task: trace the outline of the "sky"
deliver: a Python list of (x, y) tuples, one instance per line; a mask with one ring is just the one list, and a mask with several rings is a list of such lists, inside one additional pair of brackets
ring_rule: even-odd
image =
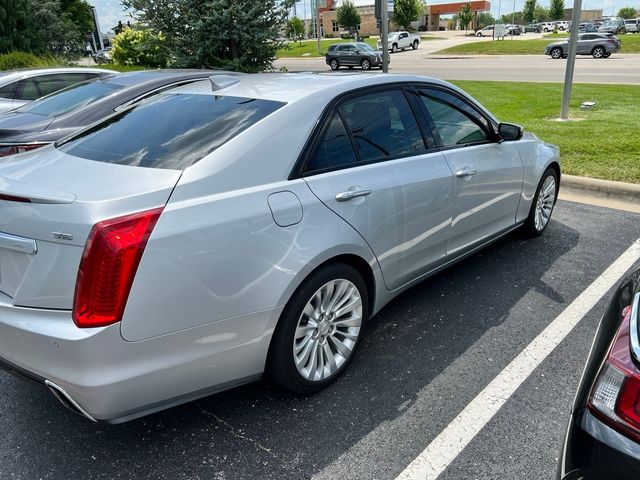
[[(125, 12), (119, 0), (87, 0), (90, 4), (96, 7), (101, 28), (105, 34), (115, 26), (119, 20), (126, 22), (129, 18)], [(614, 15), (621, 7), (630, 6), (640, 10), (640, 0), (582, 0), (582, 9), (603, 9), (603, 15)], [(500, 7), (500, 13), (503, 14), (509, 13), (513, 10), (514, 0), (490, 0), (492, 5), (491, 12), (495, 17), (498, 13), (498, 7)], [(299, 17), (303, 17), (306, 2), (307, 17), (310, 17), (310, 6), (311, 0), (304, 1), (298, 1), (296, 12)], [(458, 0), (427, 0), (428, 4), (434, 4), (450, 3)], [(515, 10), (518, 11), (522, 10), (524, 0), (515, 0)], [(573, 0), (565, 0), (565, 7), (570, 8), (573, 4)], [(538, 0), (539, 3), (545, 6), (549, 6), (549, 0)]]

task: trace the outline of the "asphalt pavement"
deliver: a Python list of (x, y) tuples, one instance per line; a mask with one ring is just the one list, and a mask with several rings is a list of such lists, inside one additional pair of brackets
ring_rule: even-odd
[[(312, 397), (297, 397), (265, 382), (251, 384), (122, 425), (96, 425), (61, 408), (44, 389), (0, 372), (0, 478), (20, 479), (115, 478), (186, 479), (335, 479), (394, 479), (503, 369), (617, 258), (640, 237), (640, 215), (560, 200), (548, 229), (542, 237), (528, 241), (516, 232), (401, 295), (373, 318), (349, 371), (328, 389)], [(571, 402), (605, 300), (600, 301), (533, 372), (442, 474), (440, 479), (554, 478), (558, 455)]]

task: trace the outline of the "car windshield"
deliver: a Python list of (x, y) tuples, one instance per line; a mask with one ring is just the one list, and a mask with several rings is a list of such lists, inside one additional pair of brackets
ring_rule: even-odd
[(364, 51), (373, 51), (374, 49), (372, 47), (365, 43), (357, 43), (356, 45), (359, 50)]
[(116, 115), (58, 146), (60, 150), (74, 156), (101, 162), (135, 166), (181, 170), (195, 163), (254, 124), (283, 106), (282, 102), (237, 97), (190, 93), (168, 93), (159, 95), (150, 100)]
[(608, 21), (604, 22), (603, 26), (607, 27), (609, 26), (613, 26), (617, 25), (618, 22), (614, 20), (606, 20)]
[(387, 36), (389, 36), (389, 38), (394, 38), (398, 36), (400, 34), (396, 33), (391, 33)]
[(87, 105), (124, 87), (120, 85), (109, 84), (97, 81), (89, 83), (78, 83), (44, 98), (25, 105), (15, 110), (16, 112), (28, 113), (50, 117), (56, 117)]

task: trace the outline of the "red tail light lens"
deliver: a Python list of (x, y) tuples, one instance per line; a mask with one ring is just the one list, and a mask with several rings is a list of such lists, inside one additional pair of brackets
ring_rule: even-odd
[(631, 347), (631, 335), (637, 335), (630, 330), (637, 327), (638, 304), (640, 299), (639, 293), (634, 300), (634, 308), (625, 308), (623, 312), (624, 318), (603, 366), (593, 386), (589, 400), (588, 407), (598, 418), (611, 427), (635, 440), (640, 442), (640, 370), (637, 365)]
[(12, 155), (32, 150), (48, 145), (47, 143), (33, 143), (35, 144), (13, 145), (0, 145), (0, 157)]
[(136, 272), (147, 242), (162, 212), (162, 208), (151, 210), (99, 222), (91, 229), (81, 260), (76, 284), (73, 311), (73, 318), (76, 325), (81, 328), (99, 327), (115, 323), (121, 320)]

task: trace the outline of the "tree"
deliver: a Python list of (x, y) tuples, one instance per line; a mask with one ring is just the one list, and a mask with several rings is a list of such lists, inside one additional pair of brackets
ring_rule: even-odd
[(246, 72), (257, 72), (271, 67), (271, 63), (282, 44), (277, 39), (286, 24), (289, 11), (295, 0), (123, 0), (123, 5), (136, 11), (135, 16), (140, 23), (147, 26), (164, 38), (165, 45), (175, 66), (184, 67), (206, 68), (217, 67)]
[(297, 39), (301, 42), (302, 38), (304, 35), (305, 25), (303, 20), (296, 16), (292, 17), (287, 23), (285, 30), (285, 34), (290, 38)]
[(528, 24), (532, 23), (535, 17), (536, 0), (525, 0), (524, 7), (522, 12), (523, 20)]
[(637, 17), (638, 16), (638, 12), (635, 8), (631, 7), (624, 7), (619, 10), (618, 15), (620, 17), (626, 19), (632, 19)]
[(124, 65), (135, 65), (153, 68), (163, 68), (167, 66), (168, 60), (168, 53), (164, 39), (161, 35), (148, 28), (135, 28), (124, 27), (121, 33), (117, 34), (112, 42), (112, 55), (113, 59), (117, 64)]
[(341, 6), (337, 8), (336, 12), (337, 20), (338, 24), (343, 27), (348, 29), (350, 33), (357, 32), (357, 28), (361, 21), (361, 16), (354, 4), (351, 0), (344, 0)]
[(423, 10), (424, 6), (422, 0), (394, 0), (394, 6), (393, 19), (396, 24), (407, 30), (411, 29), (411, 23), (418, 20)]
[(478, 14), (477, 19), (477, 23), (476, 27), (477, 29), (481, 29), (489, 25), (495, 24), (496, 22), (494, 18), (490, 13), (486, 12), (482, 12)]
[(546, 21), (550, 18), (549, 11), (549, 10), (541, 5), (540, 6), (539, 4), (535, 6), (534, 11), (534, 20), (538, 22), (542, 22)]
[(465, 34), (466, 36), (468, 24), (472, 21), (473, 17), (473, 13), (469, 3), (465, 3), (461, 9), (458, 14), (458, 18), (460, 22), (460, 26), (465, 29)]
[(564, 0), (551, 0), (549, 8), (549, 15), (552, 20), (561, 20), (564, 16), (564, 11), (565, 7)]

